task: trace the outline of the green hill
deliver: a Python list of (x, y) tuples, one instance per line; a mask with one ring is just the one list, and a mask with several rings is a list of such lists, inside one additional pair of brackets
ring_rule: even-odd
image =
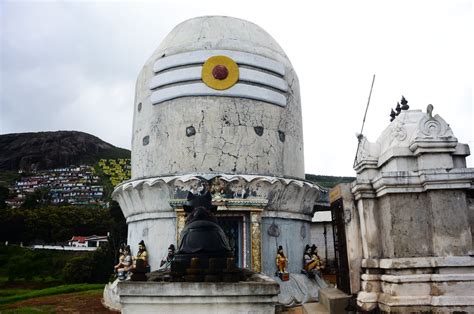
[(17, 133), (0, 135), (0, 171), (16, 171), (21, 170), (25, 171), (40, 170), (58, 168), (81, 164), (92, 165), (96, 163), (101, 159), (107, 159), (130, 158), (131, 154), (129, 150), (114, 146), (90, 134), (76, 131), (59, 131), (55, 132)]

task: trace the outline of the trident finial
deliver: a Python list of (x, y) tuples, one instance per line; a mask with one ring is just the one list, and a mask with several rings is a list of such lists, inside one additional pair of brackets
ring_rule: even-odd
[(433, 118), (432, 113), (434, 108), (432, 104), (429, 104), (427, 107), (427, 113), (429, 117), (429, 119), (432, 119)]

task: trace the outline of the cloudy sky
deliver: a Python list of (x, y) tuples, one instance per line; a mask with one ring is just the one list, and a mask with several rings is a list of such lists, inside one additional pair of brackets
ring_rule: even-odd
[[(390, 110), (404, 94), (411, 108), (425, 110), (428, 104), (450, 124), (456, 137), (474, 150), (472, 89), (473, 85), (473, 20), (472, 1), (303, 1), (203, 1), (4, 1), (0, 3), (0, 47), (1, 51), (0, 104), (0, 134), (35, 131), (77, 130), (93, 134), (117, 146), (130, 148), (134, 88), (136, 77), (144, 63), (165, 36), (177, 24), (188, 18), (205, 15), (225, 15), (246, 19), (259, 25), (272, 35), (286, 52), (298, 74), (301, 86), (305, 148), (306, 173), (334, 175), (355, 175), (352, 167), (357, 141), (354, 134), (360, 131), (373, 73), (376, 77), (364, 133), (373, 142), (388, 124)], [(469, 156), (468, 165), (473, 167), (473, 158)]]

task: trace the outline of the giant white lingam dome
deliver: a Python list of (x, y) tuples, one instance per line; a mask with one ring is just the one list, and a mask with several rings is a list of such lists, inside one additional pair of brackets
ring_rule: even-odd
[[(304, 178), (303, 145), (300, 98), (298, 80), (290, 62), (283, 51), (273, 38), (257, 25), (237, 18), (215, 16), (195, 18), (184, 22), (175, 27), (145, 64), (137, 79), (132, 142), (132, 179), (154, 176), (194, 173), (259, 174)], [(220, 78), (215, 78), (219, 69), (223, 71)]]

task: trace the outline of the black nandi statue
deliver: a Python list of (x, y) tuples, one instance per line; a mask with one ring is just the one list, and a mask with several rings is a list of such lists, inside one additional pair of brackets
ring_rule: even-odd
[(181, 234), (179, 247), (171, 266), (172, 273), (175, 275), (186, 275), (189, 281), (196, 281), (191, 278), (196, 278), (197, 282), (199, 277), (198, 269), (210, 269), (208, 268), (222, 269), (227, 267), (227, 260), (233, 257), (233, 253), (225, 234), (221, 227), (217, 224), (217, 220), (214, 214), (217, 210), (216, 206), (212, 204), (212, 195), (208, 192), (203, 195), (195, 195), (189, 192), (187, 198), (187, 200), (183, 207), (187, 215), (185, 226)]

